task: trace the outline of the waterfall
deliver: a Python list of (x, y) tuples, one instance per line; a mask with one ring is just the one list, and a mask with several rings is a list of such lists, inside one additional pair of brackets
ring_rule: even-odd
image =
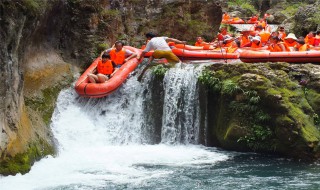
[[(139, 189), (146, 185), (147, 189), (153, 189), (158, 185), (153, 185), (149, 188), (147, 182), (155, 184), (160, 180), (166, 180), (171, 179), (173, 175), (179, 178), (182, 167), (189, 171), (200, 167), (205, 167), (227, 159), (229, 157), (213, 148), (209, 148), (198, 145), (199, 127), (199, 110), (196, 79), (201, 67), (190, 65), (180, 64), (165, 73), (164, 82), (157, 83), (151, 70), (146, 73), (142, 82), (138, 82), (136, 75), (132, 74), (126, 82), (114, 93), (104, 98), (96, 99), (91, 99), (79, 97), (72, 88), (64, 90), (59, 94), (56, 108), (53, 115), (51, 127), (58, 144), (59, 152), (56, 157), (49, 156), (36, 163), (28, 174), (4, 177), (0, 177), (0, 187), (7, 190), (24, 189), (48, 189), (52, 190), (59, 189), (125, 189), (129, 187)], [(157, 123), (158, 128), (148, 122), (149, 116), (148, 108), (154, 107), (156, 117), (151, 121)], [(152, 101), (153, 93), (163, 97), (164, 102), (163, 109), (157, 109), (162, 101)], [(153, 88), (156, 86), (163, 86), (163, 88)], [(155, 142), (154, 137), (159, 138)]]
[[(84, 138), (84, 143), (89, 142), (93, 144), (97, 141), (106, 144), (118, 145), (123, 144), (143, 144), (151, 142), (153, 137), (149, 132), (155, 130), (154, 127), (146, 122), (145, 116), (149, 114), (148, 111), (144, 110), (142, 106), (149, 106), (152, 99), (148, 99), (142, 94), (147, 90), (153, 87), (148, 83), (151, 81), (152, 74), (150, 71), (145, 74), (145, 78), (141, 83), (136, 80), (129, 80), (115, 93), (100, 99), (88, 99), (79, 97), (70, 100), (67, 93), (63, 93), (59, 96), (58, 105), (53, 117), (53, 120), (60, 122), (51, 124), (54, 130), (56, 125), (60, 125), (64, 120), (65, 114), (60, 114), (71, 107), (73, 113), (75, 109), (74, 106), (77, 106), (79, 117), (75, 124), (79, 126), (77, 131), (77, 135), (73, 129), (68, 127), (71, 124), (65, 124), (65, 130), (69, 132), (63, 135), (73, 135), (77, 137), (77, 145), (80, 137), (84, 137), (90, 131), (95, 130), (99, 131), (98, 135), (90, 139)], [(197, 77), (203, 67), (190, 64), (177, 64), (175, 68), (171, 68), (165, 75), (163, 83), (164, 97), (162, 119), (162, 126), (160, 130), (161, 139), (161, 143), (178, 144), (199, 144), (199, 102), (197, 86)]]
[(161, 135), (163, 143), (181, 143), (185, 144), (190, 143), (197, 144), (199, 137), (199, 102), (197, 86), (197, 77), (200, 71), (201, 71), (201, 67), (196, 67), (190, 64), (189, 65), (177, 64), (175, 68), (169, 70), (166, 74), (164, 80), (164, 86), (165, 94), (164, 98), (163, 119), (162, 117), (163, 125)]

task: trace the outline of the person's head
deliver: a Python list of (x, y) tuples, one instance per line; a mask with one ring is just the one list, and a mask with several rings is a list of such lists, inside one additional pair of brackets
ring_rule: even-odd
[(310, 38), (314, 37), (314, 32), (310, 31), (307, 35), (308, 38)]
[(279, 29), (280, 32), (285, 32), (285, 30), (283, 26), (280, 26)]
[(222, 27), (221, 29), (220, 27), (220, 33), (224, 35), (227, 34), (227, 28), (226, 27)]
[(281, 39), (277, 36), (273, 36), (270, 38), (270, 42), (275, 44), (279, 42), (280, 40)]
[(116, 42), (115, 43), (115, 47), (117, 51), (118, 51), (122, 50), (123, 46), (124, 45), (122, 41), (118, 41)]
[(252, 42), (256, 44), (259, 44), (261, 41), (261, 37), (259, 36), (255, 36), (252, 38)]
[(255, 30), (260, 31), (264, 30), (262, 29), (264, 28), (260, 25), (257, 25), (255, 28)]
[(110, 56), (109, 53), (103, 53), (102, 56), (102, 61), (104, 62), (108, 60), (110, 60)]
[(271, 33), (271, 36), (278, 36), (279, 34), (279, 32), (275, 31)]
[(227, 34), (224, 38), (223, 43), (225, 44), (229, 43), (234, 40), (234, 38), (228, 35)]
[(153, 39), (151, 38), (155, 37), (157, 36), (153, 33), (151, 32), (147, 32), (149, 33), (145, 33), (147, 34), (145, 35), (148, 40)]
[(249, 36), (250, 35), (250, 31), (243, 31), (240, 33), (244, 36)]
[(290, 43), (292, 43), (298, 39), (296, 38), (295, 34), (291, 33), (290, 32), (286, 38), (285, 36), (285, 40)]
[(198, 43), (199, 41), (199, 43), (203, 42), (203, 41), (202, 37), (198, 36), (196, 39)]

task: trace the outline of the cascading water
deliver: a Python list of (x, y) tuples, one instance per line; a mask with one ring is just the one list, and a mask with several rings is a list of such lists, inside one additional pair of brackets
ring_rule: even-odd
[[(200, 68), (192, 65), (178, 64), (175, 68), (171, 69), (166, 73), (164, 81), (164, 104), (162, 116), (161, 143), (156, 145), (146, 145), (152, 137), (149, 133), (153, 126), (149, 126), (145, 119), (148, 113), (143, 110), (147, 103), (143, 93), (150, 88), (148, 82), (152, 76), (150, 72), (146, 74), (148, 78), (139, 83), (136, 76), (131, 76), (119, 90), (106, 98), (96, 99), (89, 99), (78, 97), (72, 88), (62, 91), (59, 95), (51, 126), (60, 151), (56, 157), (48, 157), (36, 163), (28, 174), (0, 178), (0, 189), (107, 189), (140, 188), (153, 189), (158, 182), (179, 175), (181, 168), (187, 168), (191, 169), (214, 164), (219, 161), (226, 160), (228, 156), (212, 148), (207, 148), (198, 145), (199, 117), (199, 109), (196, 85), (196, 78)], [(172, 188), (176, 185), (174, 181)]]
[(164, 80), (165, 88), (163, 124), (162, 131), (161, 135), (163, 143), (185, 143), (183, 144), (191, 143), (196, 144), (198, 143), (199, 129), (199, 103), (197, 87), (197, 76), (200, 71), (202, 67), (198, 67), (196, 70), (194, 65), (183, 65), (177, 65), (176, 68), (170, 69), (166, 74)]

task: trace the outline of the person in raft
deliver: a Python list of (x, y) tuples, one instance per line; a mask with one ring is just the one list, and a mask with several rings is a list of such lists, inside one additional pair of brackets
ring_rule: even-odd
[(210, 44), (204, 41), (203, 40), (201, 36), (198, 36), (196, 39), (195, 46), (203, 46), (208, 45)]
[(114, 47), (108, 49), (103, 52), (104, 53), (110, 54), (111, 59), (115, 64), (115, 71), (111, 76), (111, 78), (123, 64), (131, 59), (138, 56), (136, 55), (138, 54), (131, 52), (133, 51), (128, 50), (122, 47), (124, 46), (123, 42), (119, 41), (117, 41), (116, 43), (115, 41)]
[(140, 60), (144, 58), (144, 55), (148, 52), (152, 50), (154, 50), (154, 52), (150, 58), (149, 57), (148, 65), (154, 58), (158, 59), (162, 58), (166, 58), (169, 63), (176, 63), (180, 62), (179, 58), (172, 52), (170, 46), (169, 48), (168, 42), (173, 42), (182, 44), (186, 44), (186, 42), (185, 41), (181, 41), (173, 38), (163, 37), (156, 37), (156, 35), (151, 32), (150, 32), (146, 34), (146, 38), (151, 41), (149, 41), (146, 47), (142, 52), (140, 56)]
[[(111, 76), (114, 72), (115, 63), (112, 61), (110, 55), (107, 53), (103, 53), (101, 57), (103, 58), (98, 61), (97, 67), (92, 73), (88, 74), (89, 81), (92, 83), (103, 83), (107, 81)], [(96, 70), (97, 72), (97, 74), (93, 74)]]

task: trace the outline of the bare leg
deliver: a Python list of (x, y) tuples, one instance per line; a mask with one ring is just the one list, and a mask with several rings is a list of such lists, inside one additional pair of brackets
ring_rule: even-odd
[(96, 75), (92, 74), (88, 74), (87, 76), (88, 76), (90, 82), (92, 83), (96, 83), (98, 81), (98, 77)]
[(109, 78), (105, 75), (101, 74), (97, 74), (98, 80), (98, 82), (102, 83), (106, 82)]

